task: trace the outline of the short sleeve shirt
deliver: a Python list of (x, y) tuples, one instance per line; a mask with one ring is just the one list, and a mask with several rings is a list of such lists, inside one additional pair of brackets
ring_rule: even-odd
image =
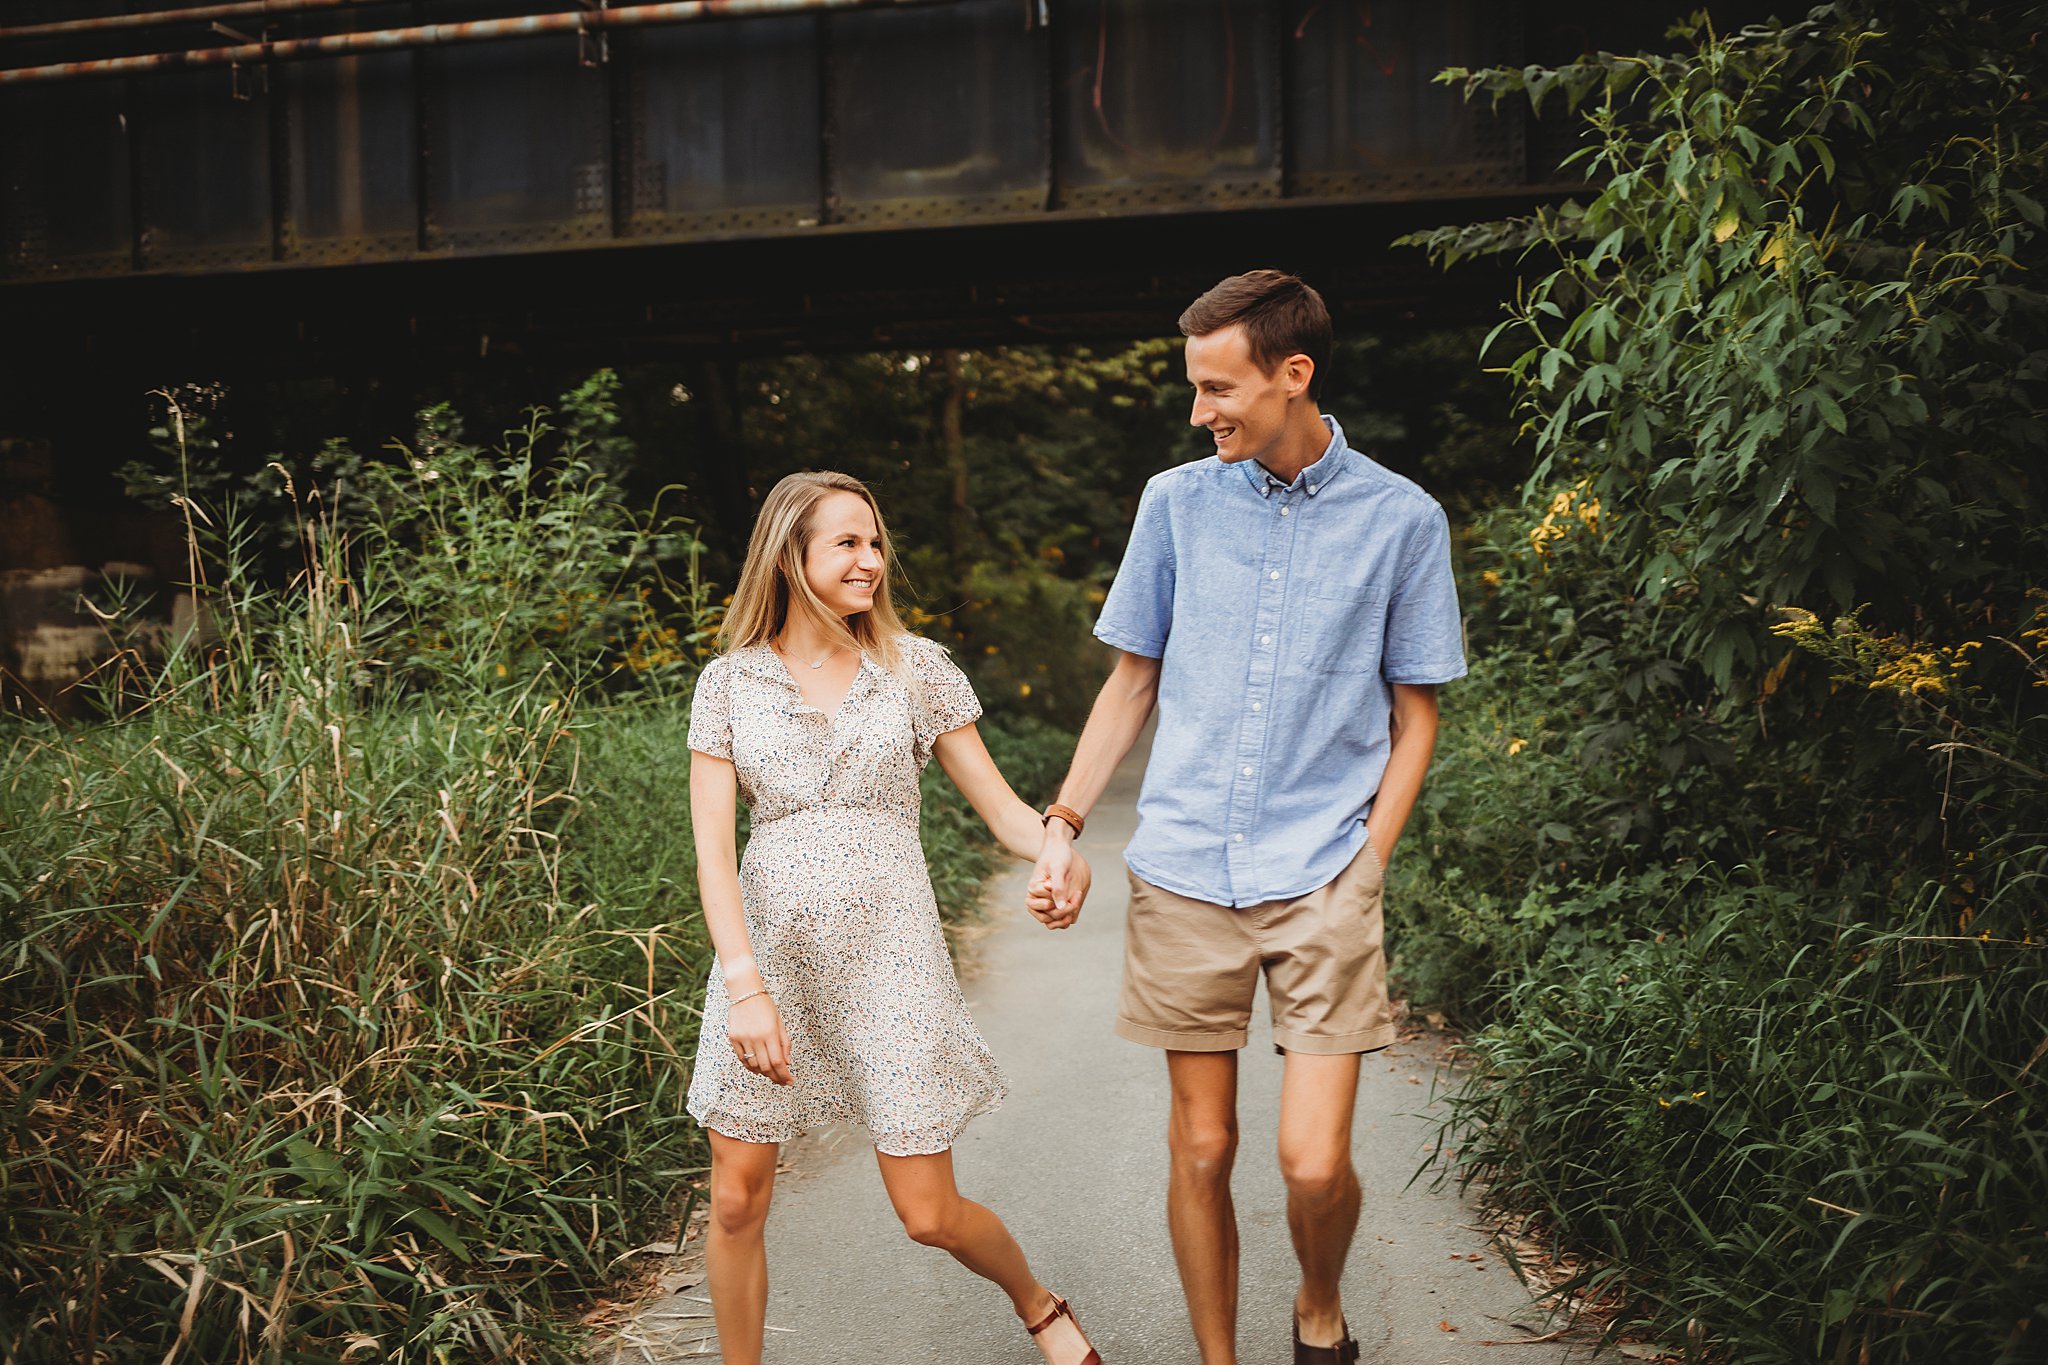
[(1240, 907), (1306, 893), (1329, 883), (1356, 853), (1391, 750), (1392, 683), (1446, 683), (1466, 673), (1446, 514), (1421, 488), (1348, 447), (1335, 420), (1323, 417), (1332, 437), (1320, 460), (1285, 485), (1254, 461), (1199, 460), (1156, 475), (1144, 490), (1124, 559), (1095, 628), (1096, 637), (1121, 650), (1161, 660), (1157, 731), (1139, 802), (1140, 826), (1125, 854), (1131, 869), (1150, 883), (1191, 898)]

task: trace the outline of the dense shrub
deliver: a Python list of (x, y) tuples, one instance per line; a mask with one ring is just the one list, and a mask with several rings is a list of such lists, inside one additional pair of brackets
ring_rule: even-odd
[(1555, 265), (1520, 294), (1494, 338), (1538, 460), (1527, 503), (1480, 526), (1466, 560), (1480, 664), (1457, 698), (1414, 843), (1396, 952), (1410, 984), (1487, 1025), (1446, 1128), (1460, 1167), (1627, 1282), (1635, 1314), (1668, 1341), (1698, 1329), (1733, 1361), (2039, 1360), (2048, 1305), (2038, 1240), (2048, 1220), (2048, 1123), (2036, 1058), (2048, 1025), (2048, 517), (2041, 481), (2048, 333), (2041, 181), (2048, 123), (2037, 95), (2040, 6), (1827, 4), (1801, 22), (1720, 35), (1694, 27), (1681, 55), (1593, 56), (1569, 68), (1450, 73), (1469, 87), (1581, 110), (1592, 199), (1528, 218), (1424, 235), (1438, 255), (1524, 250)]

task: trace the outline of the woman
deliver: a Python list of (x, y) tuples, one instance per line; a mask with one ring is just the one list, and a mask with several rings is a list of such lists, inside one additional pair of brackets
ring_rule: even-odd
[[(968, 1121), (1001, 1103), (1003, 1078), (970, 1017), (949, 960), (918, 839), (919, 771), (933, 755), (1009, 852), (1035, 860), (1045, 836), (1041, 817), (1012, 793), (973, 727), (981, 707), (943, 647), (907, 633), (890, 606), (888, 540), (874, 498), (857, 479), (830, 472), (785, 477), (765, 499), (722, 633), (727, 651), (700, 675), (690, 717), (691, 795), (702, 904), (719, 963), (710, 980), (688, 1110), (709, 1131), (713, 1154), (707, 1276), (724, 1360), (730, 1365), (758, 1365), (768, 1289), (763, 1233), (781, 1143), (822, 1124), (855, 1121), (869, 1129), (890, 1200), (912, 1239), (941, 1248), (1004, 1291), (1050, 1365), (1101, 1365), (1064, 1301), (1040, 1284), (1002, 1221), (956, 1191), (950, 1149)], [(1065, 887), (1034, 888), (1034, 908), (1053, 909), (1086, 896), (1088, 871), (1080, 862)], [(736, 800), (750, 807), (751, 833), (743, 866), (735, 858)]]

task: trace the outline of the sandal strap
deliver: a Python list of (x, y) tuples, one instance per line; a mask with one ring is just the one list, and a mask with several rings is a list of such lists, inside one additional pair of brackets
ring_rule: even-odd
[(1298, 1321), (1293, 1332), (1293, 1355), (1296, 1365), (1356, 1365), (1360, 1358), (1360, 1347), (1349, 1331), (1348, 1322), (1342, 1324), (1343, 1337), (1332, 1346), (1310, 1346), (1300, 1339)]
[(1036, 1324), (1027, 1326), (1028, 1334), (1035, 1336), (1041, 1334), (1052, 1326), (1055, 1321), (1064, 1316), (1070, 1318), (1074, 1317), (1070, 1305), (1057, 1294), (1052, 1294), (1053, 1307), (1043, 1320)]

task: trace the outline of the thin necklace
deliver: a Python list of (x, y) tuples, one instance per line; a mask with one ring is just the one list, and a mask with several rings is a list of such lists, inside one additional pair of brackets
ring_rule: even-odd
[[(797, 659), (797, 661), (806, 663), (809, 668), (813, 670), (819, 669), (845, 647), (837, 645), (825, 655), (814, 661)], [(785, 656), (794, 657), (785, 645), (780, 647), (781, 651)]]

